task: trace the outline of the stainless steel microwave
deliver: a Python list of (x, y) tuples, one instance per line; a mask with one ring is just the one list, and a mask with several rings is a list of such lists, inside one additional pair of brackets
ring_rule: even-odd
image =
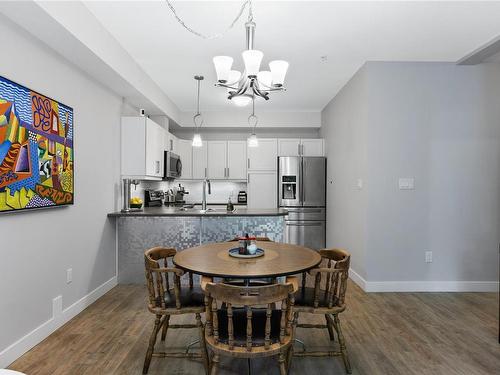
[(180, 178), (182, 174), (182, 164), (180, 156), (170, 151), (165, 151), (165, 157), (164, 164), (165, 168), (164, 175), (164, 179), (171, 179)]

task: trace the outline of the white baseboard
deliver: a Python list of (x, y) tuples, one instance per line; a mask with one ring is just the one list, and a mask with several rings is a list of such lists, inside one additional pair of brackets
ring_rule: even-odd
[(4, 368), (13, 362), (18, 358), (47, 337), (52, 333), (81, 312), (110, 290), (117, 285), (117, 277), (115, 276), (110, 279), (65, 309), (61, 313), (45, 322), (5, 349), (0, 352), (0, 368)]
[(498, 292), (499, 283), (495, 281), (367, 281), (355, 271), (350, 268), (349, 273), (350, 279), (366, 292)]

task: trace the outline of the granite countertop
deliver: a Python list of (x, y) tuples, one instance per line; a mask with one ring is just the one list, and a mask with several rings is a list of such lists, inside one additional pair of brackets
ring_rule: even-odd
[(288, 214), (287, 210), (277, 208), (273, 209), (246, 209), (238, 208), (233, 212), (228, 212), (224, 209), (218, 209), (210, 211), (201, 214), (199, 206), (192, 209), (182, 210), (178, 208), (161, 206), (162, 207), (146, 207), (142, 210), (138, 211), (132, 211), (125, 213), (120, 211), (111, 213), (108, 214), (108, 217), (152, 217), (159, 216), (157, 217), (166, 216), (191, 216), (202, 217), (206, 216), (210, 217), (217, 216), (264, 216), (284, 216)]

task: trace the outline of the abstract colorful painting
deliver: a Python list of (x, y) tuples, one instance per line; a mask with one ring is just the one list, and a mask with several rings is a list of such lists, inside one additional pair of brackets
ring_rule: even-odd
[(74, 196), (74, 171), (73, 164), (74, 160), (73, 139), (73, 109), (65, 105), (0, 76), (0, 213), (28, 209), (73, 204)]

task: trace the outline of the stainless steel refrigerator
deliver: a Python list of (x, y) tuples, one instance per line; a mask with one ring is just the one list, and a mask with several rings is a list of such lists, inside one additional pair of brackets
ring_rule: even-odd
[(315, 249), (325, 248), (326, 235), (326, 158), (322, 157), (278, 157), (278, 197), (279, 207), (287, 209), (289, 213), (286, 218), (285, 233), (285, 242), (304, 246)]

